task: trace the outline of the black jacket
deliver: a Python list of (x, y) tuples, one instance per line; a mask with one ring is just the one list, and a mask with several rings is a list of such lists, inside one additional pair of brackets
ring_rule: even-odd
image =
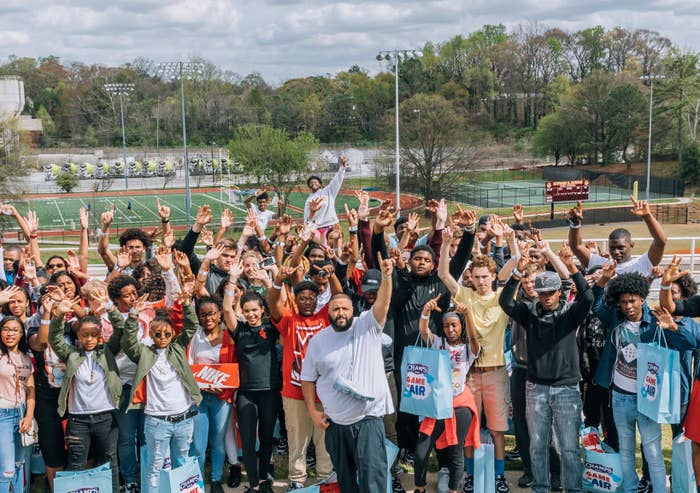
[(583, 276), (578, 272), (572, 277), (577, 289), (577, 295), (575, 301), (567, 305), (562, 302), (555, 311), (545, 311), (539, 302), (530, 305), (514, 300), (519, 281), (511, 277), (500, 294), (499, 304), (508, 316), (525, 328), (527, 335), (528, 381), (535, 383), (553, 386), (577, 385), (581, 378), (576, 330), (585, 319), (593, 303), (594, 297)]

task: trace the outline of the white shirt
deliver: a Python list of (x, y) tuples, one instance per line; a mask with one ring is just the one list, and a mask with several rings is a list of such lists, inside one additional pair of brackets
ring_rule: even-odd
[(637, 394), (637, 368), (638, 346), (640, 339), (640, 326), (641, 322), (632, 322), (627, 320), (615, 328), (614, 334), (617, 350), (617, 356), (614, 367), (613, 376), (613, 385), (622, 390), (633, 394)]
[(453, 346), (441, 337), (434, 336), (432, 347), (435, 349), (449, 351), (452, 373), (452, 387), (453, 395), (460, 395), (463, 391), (469, 369), (476, 359), (477, 355), (473, 354), (469, 349), (469, 345), (461, 343)]
[(321, 311), (330, 300), (332, 296), (332, 293), (329, 285), (327, 285), (326, 290), (318, 294), (317, 299), (317, 304), (315, 309), (314, 314), (316, 314)]
[(200, 325), (197, 329), (190, 343), (188, 354), (188, 362), (190, 365), (195, 364), (220, 364), (220, 355), (222, 343), (212, 346), (206, 335), (204, 330)]
[(318, 227), (326, 227), (331, 226), (339, 222), (335, 209), (335, 200), (343, 181), (345, 171), (345, 167), (340, 166), (339, 170), (328, 185), (314, 193), (310, 194), (306, 200), (304, 208), (304, 223), (308, 222), (310, 214), (310, 201), (319, 197), (325, 197), (320, 209), (314, 216), (314, 221)]
[[(384, 368), (384, 361), (382, 355), (382, 326), (377, 323), (372, 310), (368, 310), (353, 320), (352, 326), (346, 332), (336, 332), (332, 327), (327, 327), (310, 340), (302, 367), (301, 380), (316, 382), (316, 390), (325, 412), (333, 422), (342, 425), (349, 425), (357, 422), (368, 416), (382, 417), (393, 412), (393, 406)], [(338, 376), (349, 377), (354, 358), (351, 381), (362, 393), (374, 397), (373, 401), (361, 400), (335, 390), (334, 385)]]
[(274, 217), (274, 213), (268, 209), (261, 211), (256, 205), (252, 208), (257, 217), (257, 221), (259, 226), (264, 233), (270, 221)]
[[(616, 274), (637, 273), (645, 277), (651, 277), (653, 266), (648, 256), (648, 252), (642, 255), (623, 263), (618, 263), (615, 270)], [(593, 253), (590, 255), (587, 269), (589, 269), (607, 264), (611, 262), (611, 260)]]
[[(115, 360), (121, 381), (123, 385), (132, 384), (136, 374), (137, 364), (130, 360), (124, 352), (120, 351), (115, 357)], [(146, 327), (146, 322), (139, 318), (137, 333), (137, 338), (140, 343), (149, 346), (153, 344), (153, 342)], [(120, 312), (125, 321), (128, 316), (129, 312), (124, 313)], [(108, 322), (110, 322), (106, 313), (102, 316)]]
[(117, 408), (108, 390), (104, 370), (94, 359), (94, 351), (85, 351), (86, 358), (76, 371), (73, 377), (69, 394), (68, 403), (68, 413), (82, 415), (86, 414), (94, 414), (113, 410)]
[(180, 380), (175, 370), (166, 358), (165, 349), (157, 349), (158, 357), (156, 362), (149, 372), (146, 377), (147, 393), (147, 401), (144, 413), (148, 415), (159, 416), (166, 416), (180, 414), (186, 412), (192, 405), (192, 401), (189, 394)]

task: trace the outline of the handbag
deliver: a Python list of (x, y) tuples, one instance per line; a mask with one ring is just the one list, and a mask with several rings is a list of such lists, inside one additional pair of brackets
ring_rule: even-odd
[(400, 411), (411, 414), (438, 419), (452, 418), (453, 409), (452, 371), (449, 351), (417, 346), (407, 346), (404, 350), (401, 366), (402, 387), (400, 391)]
[(695, 477), (692, 465), (692, 454), (691, 441), (681, 434), (673, 438), (672, 449), (671, 476), (674, 493), (694, 493), (696, 490), (696, 484)]
[(162, 470), (160, 474), (160, 479), (158, 487), (159, 493), (205, 493), (204, 481), (197, 457), (187, 457), (181, 466), (168, 470)]
[(665, 424), (680, 423), (680, 360), (678, 352), (669, 348), (662, 329), (658, 328), (653, 340), (650, 344), (642, 343), (638, 344), (637, 371), (637, 408), (639, 412), (655, 422)]
[(481, 437), (481, 446), (474, 449), (474, 474), (473, 478), (474, 484), (474, 491), (485, 493), (495, 493), (495, 455), (494, 446), (490, 434), (482, 432)]
[(93, 493), (112, 493), (112, 474), (109, 462), (95, 468), (81, 471), (58, 471), (54, 480), (54, 493), (72, 493), (78, 491), (83, 491)]
[(23, 447), (28, 447), (33, 445), (38, 442), (38, 424), (36, 419), (32, 419), (32, 422), (30, 427), (27, 431), (20, 433), (21, 442)]

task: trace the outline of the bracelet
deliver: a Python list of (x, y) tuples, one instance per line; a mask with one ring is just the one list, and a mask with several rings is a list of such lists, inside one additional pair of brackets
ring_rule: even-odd
[(661, 290), (669, 290), (673, 287), (670, 284), (668, 285), (661, 284), (660, 287)]
[(577, 229), (581, 228), (581, 224), (576, 224), (571, 221), (569, 221), (569, 225), (570, 229)]
[(161, 219), (161, 223), (164, 224), (166, 224), (170, 222), (170, 219), (164, 220)]
[(124, 269), (123, 269), (117, 265), (115, 265), (114, 270), (119, 273), (124, 273)]
[(422, 314), (421, 313), (420, 319), (423, 320), (429, 320), (430, 318), (430, 316), (426, 316)]
[(233, 297), (235, 296), (235, 292), (234, 290), (226, 289), (224, 291), (225, 296)]
[(465, 232), (470, 233), (474, 233), (476, 228), (476, 224), (472, 224), (471, 226), (463, 228)]
[(52, 320), (47, 320), (41, 319), (40, 324), (41, 325), (50, 325), (51, 321)]
[(350, 227), (348, 228), (348, 232), (351, 234), (359, 232), (358, 231), (358, 227), (356, 226), (352, 227)]
[(514, 276), (518, 276), (516, 277), (521, 278), (523, 277), (523, 273), (516, 268), (514, 268), (511, 275)]
[(139, 316), (139, 312), (132, 307), (129, 311), (129, 315), (135, 317), (133, 318), (138, 318)]
[(38, 237), (38, 235), (36, 234), (32, 235), (31, 233), (29, 236), (30, 239), (37, 239)]
[(280, 285), (278, 285), (273, 281), (271, 285), (272, 287), (273, 288), (278, 290), (282, 290), (282, 286)]
[(107, 311), (111, 310), (114, 306), (112, 299), (105, 304), (105, 310)]
[(200, 269), (197, 275), (204, 275), (204, 276), (208, 275), (209, 271), (209, 270)]
[(385, 280), (392, 280), (392, 276), (389, 276), (382, 274), (382, 279)]
[(100, 238), (106, 237), (107, 235), (108, 234), (101, 229), (99, 227), (96, 231), (97, 236)]
[(284, 247), (286, 244), (287, 243), (280, 241), (278, 241), (273, 244), (274, 247)]

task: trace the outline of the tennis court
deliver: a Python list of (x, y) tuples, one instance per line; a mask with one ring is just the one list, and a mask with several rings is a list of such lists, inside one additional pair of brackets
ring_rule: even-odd
[[(480, 182), (465, 183), (460, 186), (460, 190), (453, 195), (451, 199), (484, 208), (506, 208), (518, 203), (524, 206), (534, 206), (548, 204), (545, 200), (545, 180), (520, 180), (516, 181)], [(588, 202), (607, 202), (628, 200), (633, 190), (607, 185), (599, 185), (591, 184)], [(660, 198), (667, 197), (667, 195), (652, 193), (650, 198)]]
[[(99, 228), (101, 214), (115, 205), (114, 227), (120, 229), (132, 227), (155, 226), (160, 224), (160, 217), (157, 212), (156, 201), (171, 208), (171, 222), (175, 225), (186, 225), (185, 193), (166, 193), (139, 191), (127, 194), (74, 194), (48, 197), (39, 195), (11, 202), (24, 216), (30, 209), (36, 212), (42, 229), (47, 230), (79, 230), (79, 209), (83, 207), (88, 208), (90, 213), (90, 228)], [(242, 225), (247, 212), (243, 201), (250, 192), (246, 191), (230, 197), (227, 191), (221, 192), (217, 191), (201, 192), (197, 191), (191, 194), (192, 207), (191, 214), (193, 221), (198, 207), (206, 204), (211, 207), (213, 214), (212, 224), (217, 224), (222, 211), (227, 208), (233, 213), (237, 225)], [(303, 206), (308, 194), (301, 192), (291, 192), (286, 213), (295, 218), (303, 218)], [(359, 205), (354, 195), (340, 195), (336, 201), (336, 209), (338, 213), (344, 213), (344, 204), (355, 208)], [(371, 199), (370, 207), (375, 205), (376, 200)]]

